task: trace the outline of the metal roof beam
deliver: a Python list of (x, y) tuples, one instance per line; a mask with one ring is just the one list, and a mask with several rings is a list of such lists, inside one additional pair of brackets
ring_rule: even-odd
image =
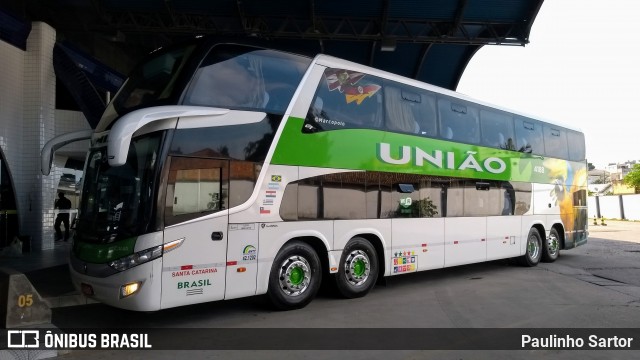
[[(229, 18), (219, 18), (208, 15), (173, 13), (173, 18), (157, 13), (112, 12), (105, 17), (108, 23), (105, 27), (111, 29), (115, 27), (125, 32), (155, 33), (159, 31), (169, 31), (173, 33), (190, 33), (228, 35), (253, 35), (271, 38), (364, 41), (379, 41), (387, 37), (393, 37), (397, 42), (422, 43), (497, 44), (526, 45), (528, 41), (524, 24), (520, 23), (463, 21), (458, 25), (449, 21), (443, 21), (407, 19), (387, 19), (384, 34), (378, 30), (384, 27), (377, 18), (329, 17), (315, 17), (311, 20), (313, 30), (309, 31), (309, 20), (296, 18), (289, 16), (249, 16), (244, 13), (241, 0), (238, 4), (241, 27), (234, 26)], [(471, 35), (468, 29), (472, 27), (485, 29), (476, 35)], [(98, 28), (102, 25), (93, 25)]]

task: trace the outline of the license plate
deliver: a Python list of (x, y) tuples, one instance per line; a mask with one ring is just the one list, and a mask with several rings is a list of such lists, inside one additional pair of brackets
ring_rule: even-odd
[(81, 284), (81, 292), (86, 296), (93, 296), (94, 294), (94, 292), (92, 286), (88, 284), (82, 283)]

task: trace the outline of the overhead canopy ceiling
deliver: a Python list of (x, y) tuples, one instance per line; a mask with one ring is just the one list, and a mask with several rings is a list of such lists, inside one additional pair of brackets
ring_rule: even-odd
[(231, 36), (263, 38), (275, 47), (312, 55), (321, 52), (379, 68), (447, 88), (455, 89), (467, 63), (476, 51), (484, 44), (509, 45), (527, 45), (532, 24), (544, 0), (134, 0), (1, 0), (2, 8), (27, 21), (45, 21), (57, 30), (58, 37), (76, 45), (102, 62), (123, 73), (127, 73), (133, 64), (150, 51), (196, 35)]

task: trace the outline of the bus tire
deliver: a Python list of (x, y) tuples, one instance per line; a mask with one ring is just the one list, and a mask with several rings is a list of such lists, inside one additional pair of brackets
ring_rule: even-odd
[(340, 294), (346, 298), (355, 298), (365, 296), (375, 285), (378, 275), (379, 268), (377, 254), (372, 244), (367, 240), (361, 237), (354, 237), (348, 242), (343, 251), (340, 260), (338, 273), (335, 274), (336, 287)]
[(550, 232), (549, 236), (544, 243), (542, 255), (542, 261), (548, 263), (553, 262), (559, 257), (560, 247), (560, 237), (556, 229), (552, 228)]
[(294, 241), (286, 244), (279, 252), (273, 262), (269, 278), (268, 292), (268, 296), (272, 304), (277, 308), (281, 310), (289, 310), (303, 308), (313, 300), (320, 286), (322, 275), (320, 259), (314, 249), (308, 244), (298, 241)]
[(531, 267), (536, 266), (539, 262), (541, 258), (542, 251), (543, 245), (542, 238), (538, 230), (532, 227), (529, 232), (527, 237), (526, 244), (526, 249), (525, 254), (520, 257), (519, 261), (522, 266)]

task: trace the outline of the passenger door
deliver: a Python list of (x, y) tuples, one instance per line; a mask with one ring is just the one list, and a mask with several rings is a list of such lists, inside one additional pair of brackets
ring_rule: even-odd
[(223, 299), (225, 292), (225, 279), (227, 246), (229, 171), (229, 161), (216, 159), (172, 156), (168, 160), (168, 171), (165, 176), (166, 190), (164, 209), (165, 228), (164, 233), (164, 244), (177, 242), (173, 250), (166, 251), (163, 256), (162, 295), (161, 306), (163, 308)]

